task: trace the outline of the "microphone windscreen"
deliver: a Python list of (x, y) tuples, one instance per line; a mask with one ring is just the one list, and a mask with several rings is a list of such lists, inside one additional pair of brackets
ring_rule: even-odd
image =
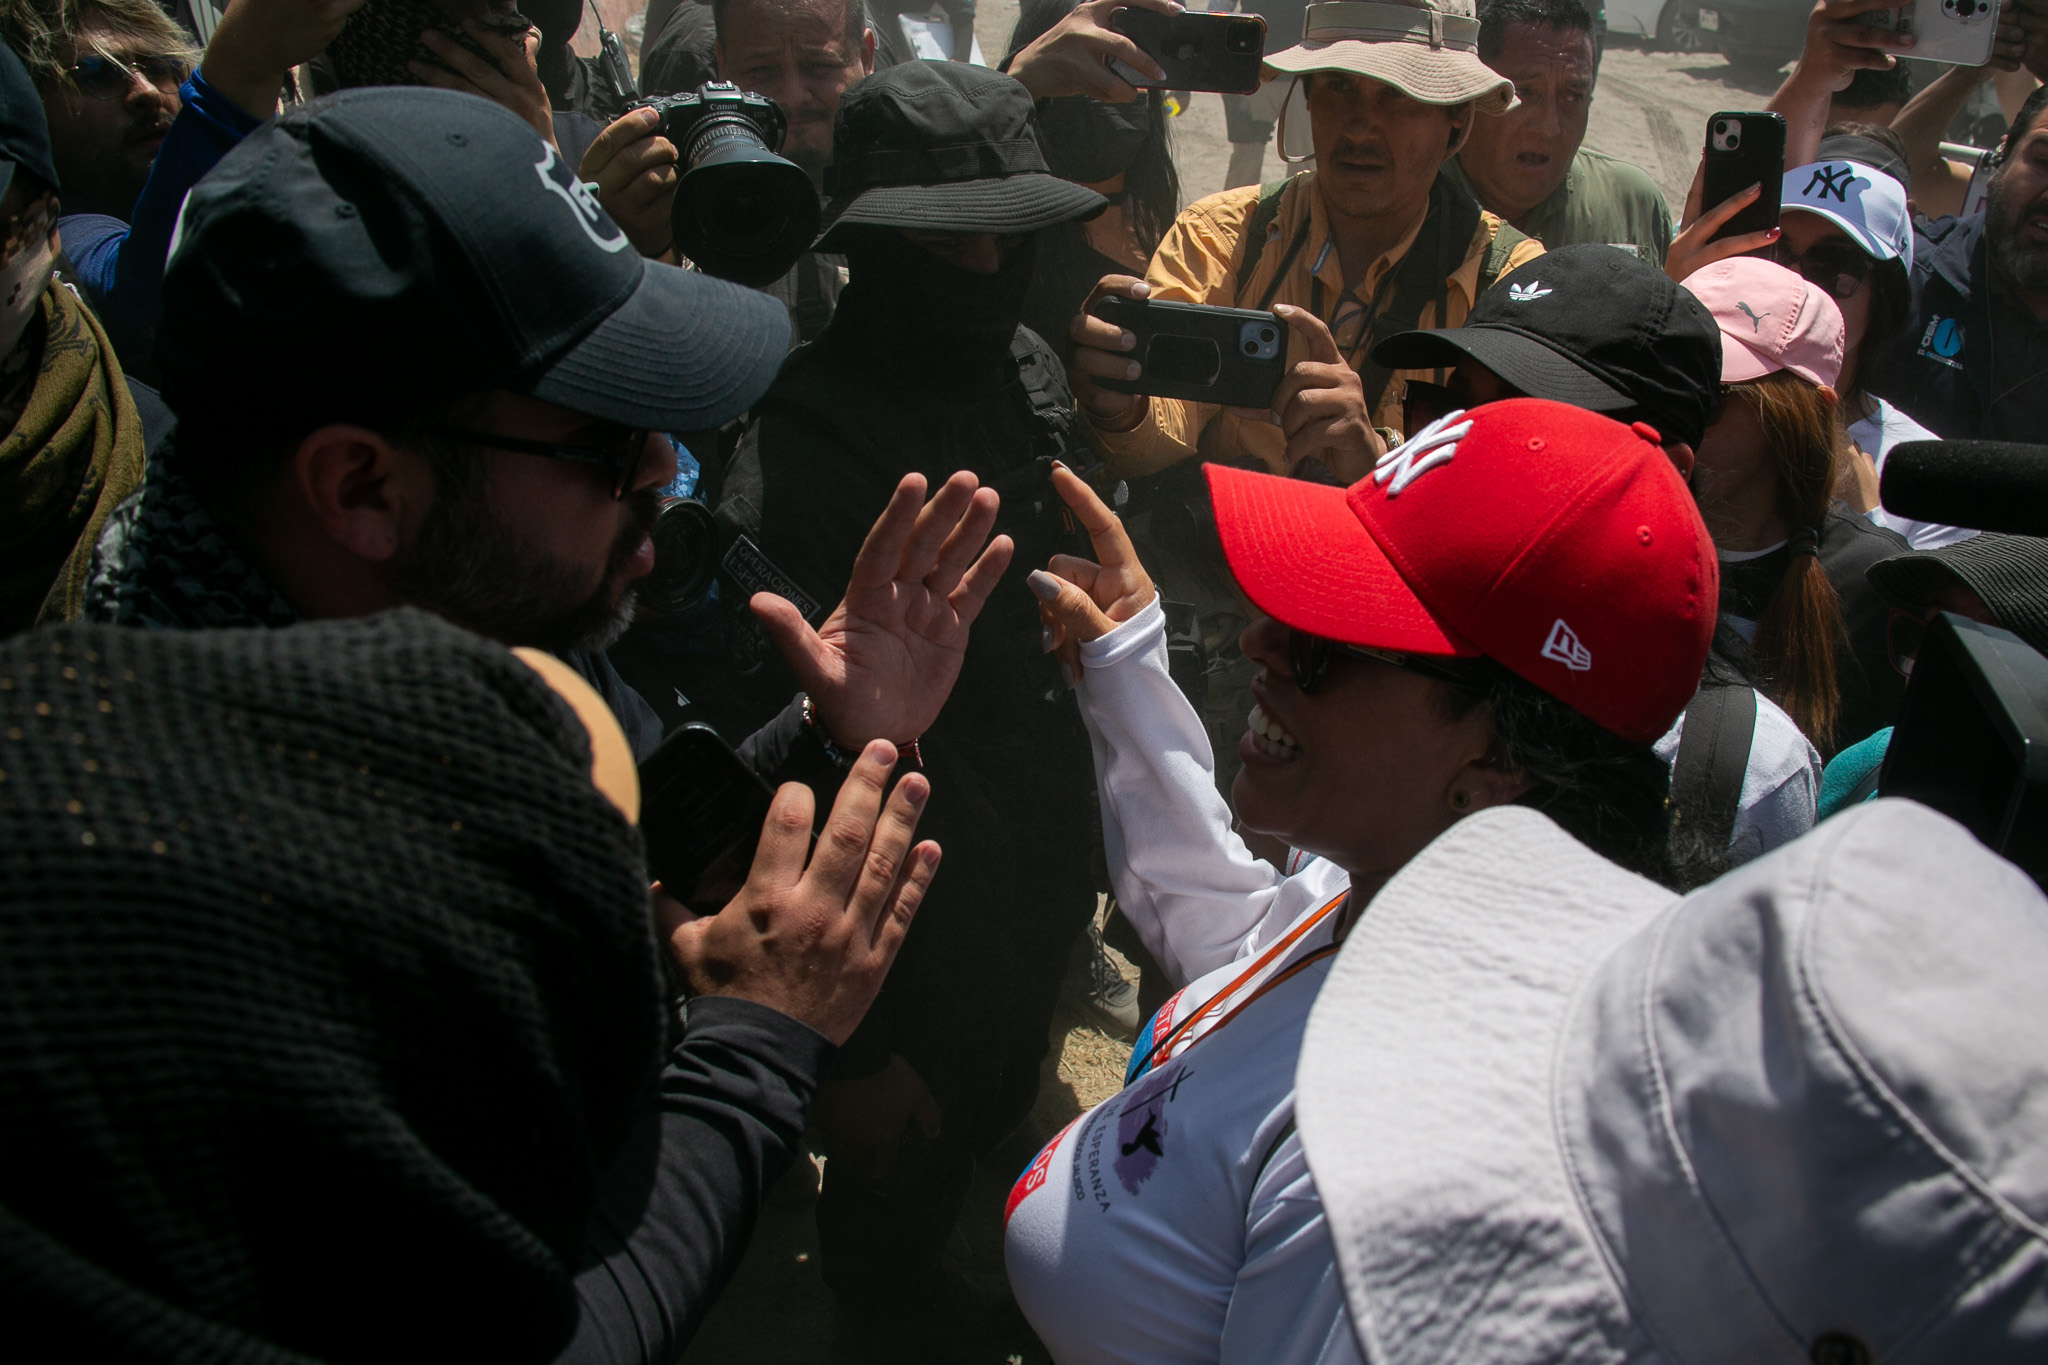
[(1888, 453), (1880, 482), (1880, 500), (1886, 511), (1909, 519), (1971, 529), (2048, 537), (2048, 446), (1969, 440), (1903, 442)]

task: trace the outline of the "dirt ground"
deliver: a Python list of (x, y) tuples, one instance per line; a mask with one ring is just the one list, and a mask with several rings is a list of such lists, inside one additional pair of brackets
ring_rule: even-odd
[[(821, 1160), (805, 1160), (775, 1189), (744, 1263), (683, 1359), (686, 1365), (817, 1365), (850, 1360), (836, 1335), (832, 1304), (817, 1272), (817, 1238), (812, 1221)], [(1719, 55), (1653, 53), (1617, 40), (1604, 55), (1586, 145), (1643, 166), (1678, 211), (1694, 171), (1708, 116), (1719, 110), (1760, 107), (1773, 86), (1738, 86)], [(986, 1163), (947, 1255), (947, 1263), (996, 1296), (1002, 1292), (1000, 1216), (1010, 1184), (1046, 1138), (1119, 1088), (1130, 1041), (1104, 1032), (1084, 1018), (1078, 1001), (1086, 982), (1075, 976), (1054, 1027), (1037, 1107), (1026, 1128)], [(1200, 93), (1171, 126), (1186, 201), (1223, 189), (1229, 152), (1220, 97)], [(977, 35), (984, 53), (1003, 53), (1016, 15), (1016, 0), (983, 0), (977, 11)], [(1013, 1341), (996, 1338), (962, 1365), (1029, 1365), (1047, 1358), (1025, 1335)], [(628, 51), (637, 51), (637, 29), (630, 27), (641, 0), (598, 0), (604, 21), (627, 37)], [(1269, 146), (1260, 179), (1279, 177), (1285, 168)], [(596, 52), (595, 25), (586, 24), (575, 46), (587, 54)]]

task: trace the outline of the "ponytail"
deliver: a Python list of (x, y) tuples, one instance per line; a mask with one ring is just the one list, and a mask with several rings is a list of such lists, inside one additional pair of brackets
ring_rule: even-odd
[(1822, 752), (1829, 752), (1841, 702), (1835, 667), (1838, 651), (1847, 644), (1839, 596), (1817, 561), (1817, 545), (1845, 448), (1834, 402), (1816, 386), (1791, 372), (1778, 371), (1754, 381), (1730, 385), (1731, 394), (1755, 406), (1777, 475), (1779, 512), (1793, 527), (1790, 563), (1760, 616), (1751, 651), (1769, 680), (1765, 690)]

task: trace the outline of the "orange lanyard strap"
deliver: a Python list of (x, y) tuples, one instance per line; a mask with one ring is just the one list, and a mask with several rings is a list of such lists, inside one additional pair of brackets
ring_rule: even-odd
[[(1290, 949), (1348, 899), (1348, 891), (1334, 898), (1300, 923), (1256, 960), (1252, 965), (1173, 1028), (1148, 1050), (1141, 1062), (1129, 1072), (1131, 1081), (1144, 1074), (1164, 1050), (1171, 1057), (1170, 1049), (1177, 1039)], [(1332, 944), (1315, 951), (1263, 983), (1245, 1000), (1221, 1018), (1209, 1032), (1222, 1028), (1247, 1006), (1315, 961), (1336, 952), (1338, 945)]]

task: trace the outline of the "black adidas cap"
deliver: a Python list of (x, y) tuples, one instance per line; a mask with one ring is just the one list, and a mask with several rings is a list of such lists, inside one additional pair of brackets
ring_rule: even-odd
[(1551, 251), (1505, 275), (1477, 301), (1460, 329), (1396, 333), (1373, 347), (1373, 361), (1394, 369), (1451, 368), (1466, 355), (1527, 395), (1605, 413), (1635, 412), (1667, 441), (1699, 445), (1718, 394), (1721, 375), (1721, 338), (1711, 314), (1689, 291), (1630, 252), (1602, 244), (1580, 244)]
[(745, 411), (767, 389), (787, 351), (787, 311), (767, 295), (642, 258), (557, 153), (509, 110), (473, 95), (419, 87), (343, 91), (284, 114), (246, 138), (189, 194), (172, 237), (156, 354), (167, 401), (182, 414), (217, 405), (280, 428), (335, 421), (393, 425), (450, 398), (499, 387), (624, 425), (671, 431), (713, 428)]

